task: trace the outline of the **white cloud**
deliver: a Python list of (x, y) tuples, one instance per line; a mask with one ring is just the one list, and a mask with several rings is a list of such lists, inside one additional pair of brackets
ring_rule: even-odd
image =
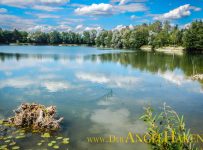
[(57, 11), (63, 9), (63, 8), (58, 7), (54, 7), (42, 5), (34, 5), (32, 8), (32, 9), (45, 11), (49, 11), (49, 12), (53, 11)]
[(14, 28), (22, 30), (21, 29), (25, 30), (24, 29), (34, 26), (35, 24), (36, 26), (36, 20), (30, 19), (26, 19), (13, 15), (4, 14), (0, 14), (0, 22), (1, 26), (4, 26), (11, 29), (15, 29)]
[(24, 8), (36, 5), (59, 5), (69, 2), (69, 0), (0, 0), (0, 4), (10, 6), (22, 8)]
[(50, 82), (49, 81), (47, 82), (42, 83), (42, 86), (46, 88), (49, 92), (55, 92), (68, 89), (72, 87), (67, 83), (61, 82), (52, 82), (54, 81)]
[(6, 13), (7, 11), (8, 10), (4, 8), (0, 8), (0, 13)]
[(120, 0), (119, 6), (120, 5), (126, 4), (128, 0)]
[(132, 14), (130, 18), (133, 20), (134, 20), (138, 17), (134, 15), (133, 15)]
[(52, 18), (60, 18), (60, 16), (49, 14), (36, 14), (34, 15), (41, 19)]
[[(96, 104), (103, 106), (109, 106), (115, 104), (116, 104), (118, 99), (115, 97), (109, 97), (107, 98), (102, 99)], [(108, 99), (108, 100), (107, 101), (107, 99)]]
[(112, 3), (119, 3), (119, 5), (123, 5), (129, 3), (142, 2), (148, 1), (146, 0), (111, 0)]
[[(58, 22), (58, 24), (56, 25), (40, 24), (40, 19), (61, 18), (59, 17), (61, 16), (45, 13), (36, 13), (38, 14), (33, 14), (35, 16), (39, 18), (39, 19), (28, 19), (13, 15), (5, 14), (0, 14), (0, 22), (1, 26), (5, 29), (15, 29), (22, 30), (30, 32), (41, 31), (46, 32), (50, 32), (54, 30), (56, 30), (60, 32), (66, 32), (70, 31), (81, 32), (85, 31), (94, 30), (101, 31), (103, 28), (98, 25), (82, 26), (84, 25), (78, 23), (81, 23), (85, 20), (78, 18), (68, 18), (63, 20), (63, 22)], [(32, 14), (31, 12), (26, 12), (26, 14)]]
[(33, 26), (31, 27), (26, 29), (27, 31), (32, 32), (39, 31), (46, 32), (50, 32), (56, 30), (60, 32), (66, 31), (67, 32), (73, 29), (69, 26), (65, 25), (52, 26), (50, 25), (35, 25), (37, 26)]
[(78, 26), (78, 24), (81, 24), (84, 20), (85, 19), (77, 18), (66, 18), (61, 21), (57, 23), (59, 24), (62, 25), (73, 25)]
[(84, 73), (77, 73), (76, 76), (78, 79), (83, 80), (84, 80), (96, 83), (106, 83), (110, 82), (110, 79), (105, 76), (96, 74)]
[(190, 6), (190, 9), (196, 11), (201, 11), (201, 8), (200, 7)]
[(101, 3), (99, 4), (94, 4), (87, 6), (85, 6), (75, 9), (75, 13), (78, 15), (88, 15), (92, 16), (96, 15), (94, 16), (103, 15), (109, 15), (122, 13), (129, 12), (135, 12), (144, 11), (148, 9), (145, 6), (145, 5), (137, 3), (125, 5), (114, 5)]
[(53, 27), (48, 25), (37, 25), (32, 27), (31, 27), (27, 29), (27, 31), (32, 32), (38, 31), (47, 32), (51, 32), (53, 29)]
[(80, 30), (84, 28), (84, 26), (82, 25), (77, 25), (76, 28), (76, 30)]
[(102, 30), (103, 28), (97, 25), (89, 26), (85, 26), (81, 24), (79, 25), (78, 25), (74, 28), (76, 29), (72, 29), (76, 32), (90, 31), (93, 30), (99, 31), (98, 32)]
[[(46, 78), (41, 79), (39, 75), (36, 80), (30, 79), (32, 78), (25, 76), (21, 76), (23, 77), (7, 78), (9, 79), (0, 80), (0, 88), (10, 87), (14, 88), (18, 88), (19, 89), (33, 87), (33, 86), (38, 87), (42, 87), (47, 89), (49, 93), (50, 92), (55, 92), (65, 90), (72, 88), (72, 86), (68, 83), (63, 81), (49, 81), (49, 76)], [(53, 78), (51, 79), (53, 80)], [(54, 78), (55, 80), (55, 77)]]
[(69, 0), (36, 0), (34, 1), (38, 1), (42, 3), (49, 4), (61, 4), (71, 1)]
[(202, 9), (194, 6), (189, 5), (191, 4), (186, 4), (184, 5), (183, 5), (166, 13), (158, 15), (157, 14), (154, 18), (154, 20), (173, 20), (178, 19), (188, 16), (192, 15), (191, 14), (191, 10), (195, 11), (199, 11)]
[(131, 30), (135, 29), (134, 28), (134, 27), (131, 23), (129, 26), (130, 31)]
[(17, 88), (25, 88), (32, 85), (34, 85), (37, 83), (33, 80), (28, 79), (30, 78), (24, 77), (20, 77), (18, 78), (12, 78), (8, 79), (0, 80), (0, 88), (10, 87)]
[[(107, 125), (115, 124), (116, 125), (120, 125), (121, 123), (125, 123), (124, 124), (128, 122), (128, 118), (130, 114), (128, 110), (126, 109), (121, 109), (114, 111), (113, 111), (109, 109), (98, 109), (100, 110), (96, 110), (91, 117), (91, 120), (95, 121), (93, 122), (101, 123)], [(106, 119), (110, 117), (111, 115), (111, 119)]]
[(103, 29), (99, 26), (95, 27), (87, 27), (86, 26), (85, 31), (97, 30), (95, 31), (101, 31)]
[(70, 6), (75, 7), (82, 7), (87, 6), (85, 4), (73, 3), (71, 4), (70, 5)]
[[(58, 31), (61, 32), (67, 32), (72, 30), (72, 27), (65, 25), (60, 25), (58, 26), (54, 26), (55, 29), (53, 29)], [(53, 30), (52, 30), (52, 31), (53, 31)]]
[(188, 29), (191, 25), (191, 23), (187, 23), (181, 26), (179, 27), (182, 29)]
[[(5, 72), (11, 72), (25, 68), (36, 67), (38, 67), (39, 68), (43, 66), (43, 63), (49, 63), (53, 60), (50, 58), (45, 58), (40, 60), (34, 57), (30, 57), (29, 60), (29, 61), (26, 58), (22, 57), (23, 58), (25, 59), (21, 59), (21, 61), (18, 61), (14, 59), (11, 61), (4, 62), (0, 62), (0, 71)], [(7, 53), (7, 50), (5, 49), (1, 49), (1, 52), (6, 53)], [(53, 71), (53, 68), (52, 69)]]
[(118, 13), (123, 12), (121, 13), (130, 12), (135, 12), (146, 11), (147, 9), (145, 6), (145, 5), (138, 3), (134, 3), (132, 4), (122, 5), (114, 6), (115, 11), (117, 11), (117, 13)]
[(159, 76), (170, 82), (179, 86), (181, 86), (181, 85), (192, 81), (190, 80), (185, 78), (184, 75), (180, 74), (178, 74), (174, 72), (173, 72), (168, 71), (164, 73), (158, 72), (158, 76)]
[(122, 25), (118, 25), (113, 29), (111, 30), (116, 30), (121, 31), (121, 30), (126, 28), (127, 26)]
[(92, 129), (89, 131), (93, 132), (98, 131), (105, 133), (103, 132), (105, 131), (109, 132), (106, 134), (111, 134), (113, 133), (119, 135), (125, 135), (130, 131), (134, 133), (145, 133), (146, 129), (146, 128), (145, 124), (141, 121), (140, 120), (132, 121), (130, 115), (131, 115), (129, 111), (126, 109), (125, 108), (114, 110), (113, 110), (109, 108), (105, 109), (96, 109), (90, 117), (91, 121), (92, 121), (97, 124), (93, 124)]
[(133, 28), (135, 27), (131, 24), (128, 26), (122, 25), (118, 25), (114, 28), (111, 30), (114, 31), (116, 30), (121, 31), (123, 29), (127, 28), (131, 30), (135, 29)]
[(93, 4), (89, 6), (85, 6), (80, 8), (75, 9), (75, 13), (79, 15), (108, 15), (113, 14), (113, 6), (111, 4), (107, 4), (101, 3), (99, 4)]
[(135, 87), (140, 80), (139, 78), (132, 76), (118, 76), (113, 75), (107, 76), (103, 74), (98, 74), (90, 73), (80, 72), (82, 73), (77, 73), (76, 76), (78, 79), (85, 81), (89, 81), (95, 83), (103, 84), (107, 84), (109, 87), (124, 88), (131, 89), (129, 88)]

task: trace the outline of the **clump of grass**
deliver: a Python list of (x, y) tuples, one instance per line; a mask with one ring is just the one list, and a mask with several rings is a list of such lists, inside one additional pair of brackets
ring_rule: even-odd
[(192, 134), (191, 134), (189, 129), (186, 129), (185, 125), (184, 118), (183, 116), (179, 116), (176, 111), (175, 111), (169, 106), (168, 106), (164, 103), (162, 111), (157, 115), (156, 114), (155, 115), (151, 106), (144, 107), (145, 113), (139, 118), (146, 122), (147, 126), (148, 126), (147, 131), (150, 138), (148, 138), (148, 143), (152, 145), (152, 149), (157, 150), (197, 150), (197, 148), (194, 143)]

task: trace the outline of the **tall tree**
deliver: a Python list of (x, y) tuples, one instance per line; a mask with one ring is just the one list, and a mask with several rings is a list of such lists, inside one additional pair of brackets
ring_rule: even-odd
[(58, 44), (62, 43), (62, 40), (59, 32), (58, 31), (54, 31), (50, 33), (49, 34), (49, 43), (52, 44)]
[(36, 32), (30, 34), (29, 37), (30, 41), (34, 43), (41, 44), (47, 44), (48, 42), (48, 35), (47, 34), (40, 31), (36, 31)]
[(191, 51), (196, 50), (203, 50), (203, 23), (200, 19), (200, 21), (196, 21), (191, 24), (189, 28), (189, 29), (186, 30), (184, 36), (184, 45), (186, 48), (186, 49)]

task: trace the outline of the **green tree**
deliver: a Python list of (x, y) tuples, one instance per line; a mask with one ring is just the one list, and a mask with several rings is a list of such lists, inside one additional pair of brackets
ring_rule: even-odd
[(165, 21), (163, 25), (163, 30), (168, 33), (171, 31), (171, 26), (169, 21)]
[(12, 39), (13, 39), (12, 36), (13, 36), (12, 31), (4, 30), (2, 33), (3, 38), (2, 39), (3, 42), (7, 44), (13, 42)]
[(108, 41), (108, 31), (104, 30), (100, 32), (96, 39), (96, 45), (99, 47), (110, 47), (112, 46), (108, 43), (110, 42), (111, 44), (111, 41)]
[(144, 45), (148, 44), (148, 31), (144, 29), (136, 29), (138, 30), (134, 30), (131, 35), (130, 40), (131, 46), (129, 47), (134, 48), (139, 48)]
[(130, 39), (132, 32), (132, 31), (128, 29), (124, 29), (123, 31), (122, 29), (122, 44), (124, 48), (131, 48), (131, 44)]
[(28, 33), (24, 31), (12, 30), (14, 31), (4, 30), (0, 29), (0, 43), (6, 43), (4, 44), (15, 42), (24, 42), (22, 43), (29, 42), (39, 44), (62, 44), (60, 43), (69, 44), (87, 44), (91, 46), (96, 44), (98, 46), (105, 47), (135, 49), (139, 48), (144, 45), (150, 45), (155, 48), (172, 45), (175, 46), (183, 46), (187, 49), (191, 51), (196, 50), (203, 50), (203, 25), (202, 21), (197, 21), (193, 22), (189, 28), (179, 30), (178, 26), (172, 27), (169, 21), (165, 21), (164, 23), (157, 21), (151, 24), (145, 24), (134, 26), (133, 28), (127, 27), (120, 30), (104, 30), (98, 33), (96, 30), (84, 31), (83, 34), (70, 31), (61, 33), (57, 31), (49, 32), (51, 33), (46, 33), (39, 31), (32, 33)]
[(12, 42), (19, 43), (17, 42), (21, 41), (22, 37), (20, 32), (16, 29), (12, 32)]
[(47, 34), (40, 31), (36, 31), (36, 32), (30, 34), (29, 37), (30, 41), (37, 44), (47, 44), (48, 42), (48, 35)]
[(113, 32), (112, 31), (108, 31), (107, 33), (107, 37), (105, 37), (104, 42), (104, 43), (107, 47), (111, 47), (112, 45), (111, 41), (112, 41)]
[(20, 42), (24, 43), (28, 42), (28, 33), (24, 31), (22, 31), (20, 32), (21, 36)]
[(0, 43), (4, 43), (4, 38), (3, 31), (0, 27)]
[(111, 41), (113, 49), (114, 48), (123, 48), (122, 41), (122, 36), (121, 32), (120, 32), (117, 30), (113, 32), (112, 41)]
[(91, 44), (91, 40), (90, 31), (84, 31), (83, 33), (83, 37), (84, 43), (90, 45)]
[(190, 26), (189, 29), (188, 29), (185, 31), (183, 39), (185, 48), (190, 51), (198, 50), (202, 50), (203, 52), (203, 22), (201, 21), (197, 21), (193, 22)]
[(60, 33), (58, 31), (54, 31), (50, 33), (49, 34), (49, 43), (52, 44), (58, 44), (62, 43), (62, 41)]
[(156, 33), (158, 33), (162, 31), (162, 23), (159, 21), (157, 21), (155, 22), (149, 26), (150, 30)]
[(176, 25), (172, 30), (170, 36), (171, 40), (170, 38), (171, 43), (169, 43), (175, 46), (179, 46), (182, 45), (183, 41), (182, 43), (183, 33), (183, 31), (178, 29), (178, 25)]

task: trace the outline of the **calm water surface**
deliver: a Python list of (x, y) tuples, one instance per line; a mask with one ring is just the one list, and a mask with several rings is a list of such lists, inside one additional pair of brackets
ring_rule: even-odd
[[(23, 102), (34, 102), (49, 105), (57, 105), (58, 116), (64, 116), (61, 130), (56, 134), (60, 135), (70, 137), (70, 144), (64, 149), (83, 150), (106, 150), (117, 149), (117, 150), (130, 149), (149, 149), (148, 145), (140, 144), (89, 144), (86, 139), (89, 136), (107, 136), (111, 135), (126, 136), (129, 130), (136, 133), (144, 133), (146, 128), (143, 122), (138, 119), (143, 112), (143, 106), (150, 103), (155, 109), (159, 109), (165, 102), (174, 108), (179, 113), (185, 115), (187, 127), (191, 129), (193, 133), (203, 133), (203, 82), (191, 80), (190, 77), (194, 75), (203, 73), (203, 55), (190, 55), (176, 56), (150, 52), (111, 50), (100, 50), (95, 48), (85, 47), (30, 46), (0, 46), (0, 119), (9, 117), (13, 114), (12, 110)], [(29, 138), (21, 141), (20, 146), (24, 149), (39, 149), (39, 147), (35, 146), (40, 137), (29, 135)]]

